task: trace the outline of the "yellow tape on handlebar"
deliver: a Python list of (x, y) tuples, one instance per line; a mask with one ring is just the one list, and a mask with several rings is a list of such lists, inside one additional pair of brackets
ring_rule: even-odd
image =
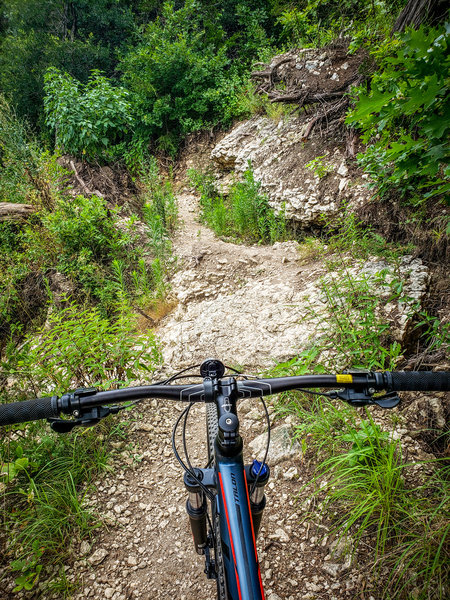
[(336, 376), (336, 382), (339, 383), (351, 383), (353, 382), (353, 378), (352, 375), (346, 374), (339, 374), (337, 375)]

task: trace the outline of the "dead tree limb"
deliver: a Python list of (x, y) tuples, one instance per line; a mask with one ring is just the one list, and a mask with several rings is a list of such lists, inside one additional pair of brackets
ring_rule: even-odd
[(23, 204), (4, 202), (0, 202), (0, 222), (9, 221), (20, 221), (25, 220), (38, 210), (35, 206), (27, 204)]
[(85, 195), (90, 196), (95, 195), (99, 197), (100, 198), (104, 198), (103, 194), (97, 190), (91, 191), (83, 180), (78, 173), (75, 165), (73, 161), (74, 160), (70, 160), (70, 166), (72, 169), (74, 173), (75, 177), (77, 181), (81, 187)]

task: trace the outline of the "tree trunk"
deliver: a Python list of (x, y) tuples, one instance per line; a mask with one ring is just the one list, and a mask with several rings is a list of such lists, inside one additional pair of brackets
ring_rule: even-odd
[(393, 32), (403, 32), (408, 26), (416, 29), (425, 22), (431, 25), (435, 26), (444, 21), (446, 16), (447, 11), (445, 7), (446, 3), (441, 0), (409, 0), (397, 19), (393, 28)]

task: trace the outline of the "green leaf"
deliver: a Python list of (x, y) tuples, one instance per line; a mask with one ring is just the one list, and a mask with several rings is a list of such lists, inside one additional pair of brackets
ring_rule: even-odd
[(347, 118), (346, 122), (363, 122), (370, 114), (379, 112), (383, 107), (391, 101), (393, 93), (382, 93), (379, 89), (375, 88), (370, 95), (364, 95), (360, 96), (356, 109), (350, 114), (351, 120)]
[(26, 457), (22, 457), (24, 458), (19, 458), (15, 460), (15, 466), (17, 471), (24, 470), (28, 467), (29, 461), (30, 460)]

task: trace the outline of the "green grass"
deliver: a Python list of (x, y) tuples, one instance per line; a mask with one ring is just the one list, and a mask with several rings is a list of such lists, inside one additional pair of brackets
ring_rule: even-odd
[[(3, 542), (8, 547), (3, 559), (15, 574), (17, 591), (33, 589), (40, 580), (51, 579), (53, 565), (63, 565), (80, 539), (91, 536), (100, 523), (101, 517), (87, 507), (86, 498), (95, 479), (110, 467), (110, 458), (115, 440), (122, 440), (125, 435), (124, 427), (112, 416), (92, 429), (76, 429), (70, 434), (58, 435), (50, 430), (48, 424), (40, 422), (8, 427), (0, 443), (0, 495)], [(134, 333), (134, 320), (125, 302), (114, 323), (101, 316), (99, 310), (69, 304), (58, 311), (54, 307), (45, 327), (39, 331), (39, 345), (33, 335), (26, 338), (19, 352), (13, 344), (0, 365), (0, 377), (13, 377), (12, 383), (0, 396), (2, 402), (47, 395), (50, 391), (59, 395), (76, 387), (94, 385), (101, 388), (128, 384), (145, 374), (151, 373), (160, 359), (159, 350), (151, 333), (138, 336)], [(65, 580), (61, 575), (53, 583), (68, 594), (74, 582)]]
[[(293, 428), (302, 450), (303, 460), (315, 469), (315, 476), (300, 490), (299, 497), (308, 506), (313, 497), (320, 511), (309, 515), (315, 523), (322, 520), (337, 539), (347, 540), (354, 559), (364, 571), (366, 590), (377, 590), (377, 597), (393, 600), (438, 600), (449, 596), (448, 582), (450, 573), (449, 524), (450, 520), (448, 474), (440, 460), (431, 460), (428, 464), (410, 463), (401, 442), (375, 422), (376, 412), (357, 411), (342, 403), (299, 392), (289, 392), (276, 397), (275, 408), (279, 415), (295, 415)], [(309, 347), (296, 357), (271, 369), (268, 376), (297, 375), (328, 372), (357, 366), (376, 370), (395, 369), (404, 349), (390, 337), (391, 323), (381, 317), (380, 309), (387, 302), (409, 302), (402, 283), (395, 275), (401, 255), (411, 250), (386, 243), (382, 237), (367, 228), (353, 215), (347, 214), (339, 228), (330, 227), (321, 240), (309, 238), (300, 249), (300, 260), (322, 260), (328, 270), (319, 285), (325, 304), (320, 311), (313, 304), (302, 318), (307, 324), (313, 319), (318, 325)], [(411, 313), (416, 312), (423, 342), (431, 348), (438, 348), (448, 343), (448, 328), (417, 305), (411, 305)], [(393, 277), (384, 277), (381, 272), (376, 282), (384, 292), (384, 299), (374, 292), (374, 282), (351, 268), (372, 256), (380, 256), (391, 265)], [(394, 410), (390, 414), (392, 429), (402, 421), (401, 415)]]
[(243, 181), (233, 183), (227, 198), (218, 194), (214, 186), (214, 178), (210, 175), (190, 170), (189, 175), (191, 183), (200, 193), (201, 218), (218, 235), (244, 241), (248, 243), (273, 243), (287, 238), (287, 223), (282, 213), (276, 214), (269, 204), (267, 196), (260, 191), (260, 183), (255, 181), (250, 164), (249, 169), (244, 173)]
[[(355, 410), (347, 406), (299, 392), (290, 392), (278, 396), (274, 407), (279, 415), (295, 415), (294, 436), (300, 443), (303, 459), (314, 467), (315, 473), (311, 481), (300, 490), (298, 497), (307, 506), (312, 498), (316, 499), (313, 505), (321, 507), (319, 512), (309, 513), (309, 518), (316, 523), (323, 521), (333, 537), (349, 540), (349, 552), (366, 573), (365, 580), (368, 588), (372, 585), (379, 590), (380, 597), (396, 600), (415, 598), (422, 600), (442, 599), (448, 596), (449, 566), (450, 508), (448, 475), (441, 460), (430, 460), (425, 464), (405, 462), (402, 444), (374, 421), (375, 414)], [(301, 358), (271, 370), (270, 375), (300, 374), (306, 372)], [(300, 365), (297, 371), (295, 361)], [(314, 372), (310, 365), (309, 372)]]
[[(62, 586), (68, 595), (74, 584), (61, 576), (61, 569), (80, 540), (91, 536), (101, 523), (101, 515), (96, 514), (86, 505), (86, 496), (95, 478), (103, 472), (110, 469), (111, 442), (124, 438), (124, 427), (114, 419), (110, 419), (94, 429), (76, 431), (68, 435), (61, 435), (51, 432), (48, 424), (36, 423), (9, 427), (0, 446), (0, 461), (4, 472), (19, 454), (25, 467), (16, 472), (9, 483), (1, 483), (0, 493), (2, 529), (9, 544), (3, 558), (14, 574), (17, 592), (21, 589), (30, 590), (41, 580), (56, 590)], [(52, 580), (53, 568), (61, 564), (58, 577)]]

